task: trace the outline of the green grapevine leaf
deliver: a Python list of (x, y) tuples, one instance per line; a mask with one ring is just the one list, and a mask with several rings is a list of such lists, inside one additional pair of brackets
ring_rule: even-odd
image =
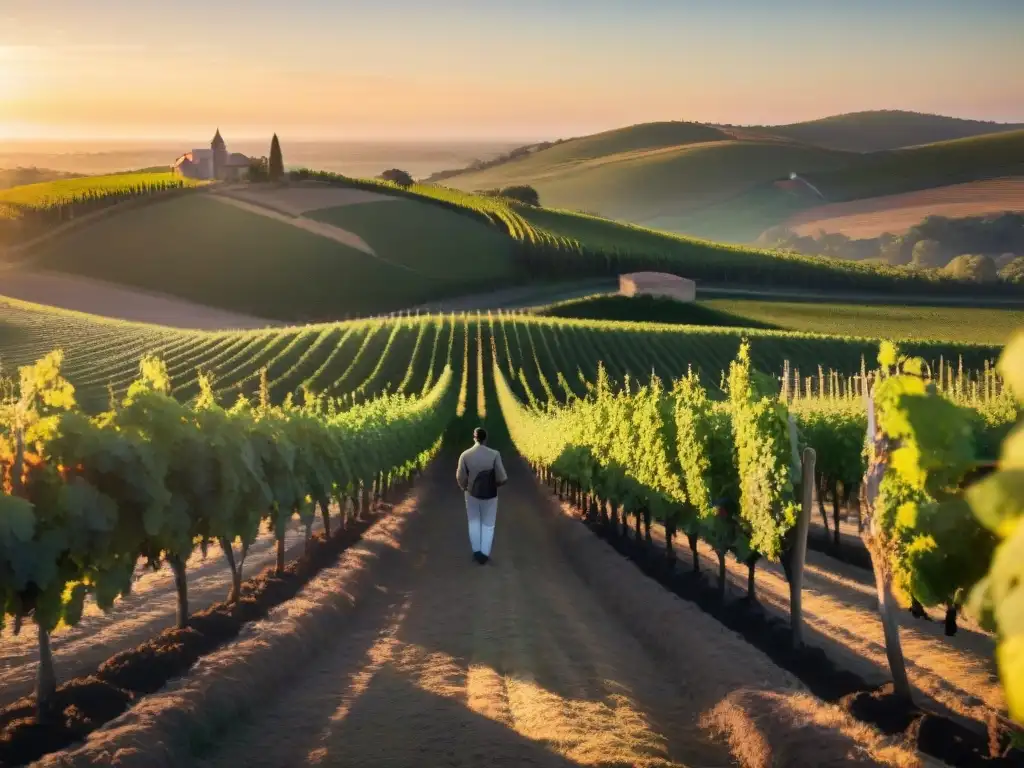
[(998, 364), (998, 371), (1020, 402), (1024, 403), (1024, 332), (1019, 332), (1013, 337), (1005, 348)]
[(85, 584), (80, 582), (69, 586), (64, 596), (63, 621), (70, 626), (74, 626), (78, 624), (80, 620), (84, 609), (84, 605), (88, 590)]
[(966, 495), (977, 517), (984, 526), (1002, 538), (1009, 536), (1015, 529), (1019, 521), (1024, 515), (1024, 468), (997, 472), (976, 483), (967, 490)]
[(0, 552), (10, 551), (32, 539), (35, 526), (35, 517), (33, 505), (28, 501), (19, 497), (4, 495), (0, 495)]

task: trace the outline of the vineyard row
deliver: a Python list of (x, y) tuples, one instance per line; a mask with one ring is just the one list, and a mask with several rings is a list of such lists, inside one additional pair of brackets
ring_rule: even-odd
[[(897, 598), (926, 606), (945, 605), (949, 623), (964, 607), (999, 635), (998, 657), (1012, 717), (1024, 722), (1024, 668), (1020, 651), (1024, 594), (1020, 587), (1020, 548), (1024, 543), (1024, 511), (1020, 489), (1021, 443), (1020, 405), (1024, 403), (1024, 338), (1022, 334), (1005, 352), (1000, 369), (1019, 397), (1000, 419), (961, 404), (942, 391), (923, 360), (902, 354), (885, 342), (858, 401), (839, 396), (805, 399), (789, 405), (777, 378), (756, 370), (748, 343), (742, 344), (723, 382), (724, 399), (715, 399), (693, 371), (666, 386), (657, 376), (616, 387), (602, 367), (585, 397), (540, 403), (529, 388), (521, 400), (504, 372), (515, 368), (494, 343), (492, 361), (499, 404), (514, 445), (546, 481), (566, 496), (596, 525), (626, 540), (632, 526), (636, 543), (653, 551), (652, 522), (665, 526), (667, 568), (674, 568), (674, 539), (685, 535), (696, 567), (700, 539), (718, 555), (720, 594), (725, 595), (727, 553), (747, 565), (749, 597), (754, 598), (756, 565), (761, 558), (782, 563), (790, 588), (793, 646), (802, 646), (801, 586), (813, 489), (821, 476), (837, 493), (863, 490), (868, 516), (864, 535), (876, 578), (887, 653), (897, 695), (912, 698), (896, 624)], [(1002, 453), (998, 466), (979, 466), (978, 443), (986, 440)]]
[(140, 560), (156, 568), (166, 563), (174, 573), (178, 599), (178, 627), (185, 628), (189, 618), (186, 562), (195, 548), (218, 542), (233, 577), (229, 602), (238, 602), (245, 556), (264, 525), (277, 536), (277, 574), (283, 573), (286, 529), (296, 514), (305, 527), (307, 551), (317, 509), (329, 538), (331, 504), (367, 511), (371, 497), (382, 497), (394, 483), (406, 480), (436, 453), (455, 407), (452, 368), (445, 363), (430, 389), (417, 396), (387, 395), (353, 404), (310, 392), (286, 398), (283, 406), (271, 405), (269, 378), (259, 374), (256, 399), (221, 408), (209, 378), (199, 377), (197, 396), (189, 406), (172, 397), (169, 368), (156, 357), (145, 357), (124, 398), (100, 415), (89, 416), (78, 409), (73, 386), (61, 375), (62, 353), (54, 351), (35, 364), (21, 368), (17, 384), (5, 386), (0, 408), (0, 621), (10, 616), (17, 631), (27, 616), (37, 625), (40, 661), (35, 705), (45, 720), (57, 689), (48, 637), (58, 623), (77, 624), (88, 596), (104, 611), (128, 591)]
[[(446, 362), (459, 365), (449, 352), (481, 322), (486, 336), (493, 336), (519, 396), (562, 401), (585, 394), (601, 361), (614, 381), (647, 379), (652, 372), (669, 381), (693, 369), (716, 390), (744, 335), (752, 339), (755, 365), (780, 377), (787, 370), (800, 381), (801, 396), (850, 390), (849, 376), (857, 376), (878, 345), (870, 340), (779, 332), (616, 323), (539, 317), (526, 314), (467, 315), (426, 315), (265, 330), (211, 332), (178, 330), (155, 326), (89, 319), (76, 315), (44, 312), (14, 302), (0, 306), (0, 364), (10, 372), (58, 347), (66, 350), (65, 374), (76, 387), (81, 405), (99, 411), (125, 392), (145, 354), (157, 355), (168, 364), (174, 396), (185, 399), (196, 395), (199, 371), (209, 375), (219, 396), (227, 398), (254, 394), (260, 369), (268, 368), (272, 400), (279, 403), (286, 393), (303, 389), (362, 399), (387, 391), (413, 393), (425, 390)], [(920, 341), (907, 349), (928, 359), (951, 387), (959, 382), (965, 395), (991, 400), (984, 366), (998, 355), (996, 347)]]

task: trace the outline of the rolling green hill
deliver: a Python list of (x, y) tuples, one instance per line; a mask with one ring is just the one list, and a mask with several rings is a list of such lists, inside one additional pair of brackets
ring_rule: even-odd
[[(445, 185), (475, 192), (522, 184), (534, 186), (545, 206), (581, 211), (664, 230), (735, 243), (752, 243), (760, 233), (809, 205), (822, 202), (820, 198), (793, 193), (784, 183), (793, 172), (813, 183), (830, 203), (1018, 173), (1024, 171), (1024, 131), (1012, 126), (896, 112), (870, 112), (787, 126), (744, 128), (678, 123), (651, 123), (565, 141), (483, 169), (446, 176)], [(846, 151), (850, 149), (885, 148), (876, 152)], [(889, 150), (908, 142), (920, 146)], [(955, 138), (928, 145), (931, 138)]]
[(495, 228), (486, 226), (456, 212), (409, 199), (374, 202), (323, 209), (310, 212), (305, 216), (356, 233), (379, 254), (391, 261), (402, 264), (434, 279), (473, 285), (482, 285), (492, 281), (497, 284), (518, 278), (513, 252), (514, 243)]
[(716, 128), (697, 123), (677, 122), (657, 122), (632, 126), (568, 140), (494, 167), (495, 171), (505, 166), (514, 165), (510, 178), (521, 178), (537, 172), (547, 172), (559, 166), (567, 166), (620, 154), (637, 153), (714, 141), (725, 141), (731, 138), (728, 134)]
[[(295, 179), (315, 179), (325, 185), (376, 192), (434, 205), (489, 224), (514, 240), (520, 281), (538, 283), (614, 276), (626, 271), (657, 270), (715, 283), (829, 290), (854, 290), (886, 294), (900, 294), (1017, 295), (1018, 288), (1003, 284), (978, 285), (959, 282), (931, 274), (925, 276), (891, 267), (711, 242), (569, 211), (515, 204), (501, 198), (471, 194), (444, 186), (423, 184), (404, 189), (376, 180), (358, 180), (324, 172), (298, 171)], [(509, 287), (491, 282), (492, 290)], [(357, 216), (359, 206), (344, 215)]]
[(742, 129), (745, 133), (783, 138), (833, 149), (860, 152), (871, 152), (901, 148), (1016, 130), (1024, 129), (1024, 124), (1006, 124), (957, 118), (898, 110), (878, 110), (843, 114), (800, 123), (772, 126), (760, 126)]
[(252, 188), (248, 194), (265, 206), (202, 191), (117, 210), (34, 245), (26, 254), (35, 268), (78, 275), (178, 297), (195, 303), (272, 320), (306, 322), (372, 315), (525, 283), (535, 284), (611, 276), (638, 270), (665, 271), (712, 283), (825, 291), (829, 289), (894, 294), (961, 293), (975, 295), (1011, 292), (1012, 285), (973, 286), (887, 267), (709, 242), (572, 212), (511, 204), (500, 198), (478, 196), (440, 186), (418, 185), (407, 191), (384, 183), (346, 179), (332, 174), (306, 175), (285, 186)]
[(829, 202), (840, 202), (1005, 176), (1024, 174), (1024, 130), (1018, 130), (859, 156), (858, 161), (840, 168), (807, 170), (803, 173), (823, 194)]
[[(306, 321), (366, 315), (406, 307), (509, 279), (513, 269), (511, 241), (478, 221), (414, 202), (365, 205), (362, 224), (352, 225), (373, 241), (378, 241), (399, 257), (388, 261), (283, 222), (240, 209), (200, 193), (119, 212), (42, 243), (30, 252), (35, 266), (164, 293), (201, 304), (277, 320)], [(324, 218), (345, 218), (343, 213), (326, 212)], [(415, 251), (405, 247), (418, 242)]]
[(456, 176), (445, 183), (469, 191), (524, 184), (536, 187), (545, 206), (590, 212), (607, 217), (678, 231), (675, 220), (687, 216), (700, 216), (703, 211), (734, 198), (754, 185), (789, 176), (789, 172), (810, 169), (821, 171), (840, 168), (852, 161), (848, 154), (785, 142), (719, 140), (650, 149), (625, 151), (577, 160), (548, 162), (553, 152), (564, 156), (577, 142), (572, 141), (478, 173)]

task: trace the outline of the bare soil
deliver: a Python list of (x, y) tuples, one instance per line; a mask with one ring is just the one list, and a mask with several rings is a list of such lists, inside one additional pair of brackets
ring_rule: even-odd
[(420, 496), (418, 514), (400, 540), (402, 555), (374, 575), (374, 586), (356, 606), (335, 643), (313, 658), (270, 700), (253, 702), (244, 720), (196, 745), (195, 766), (401, 765), (662, 766), (920, 764), (914, 754), (890, 743), (837, 708), (813, 699), (794, 678), (705, 614), (662, 590), (581, 526), (566, 518), (521, 465), (510, 463), (512, 482), (501, 494), (493, 559), (483, 567), (471, 561), (462, 500), (447, 471), (436, 470)]
[[(170, 681), (185, 675), (199, 659), (235, 638), (246, 625), (264, 618), (273, 608), (291, 599), (322, 569), (338, 558), (339, 553), (358, 540), (376, 516), (368, 516), (359, 520), (351, 518), (328, 538), (321, 533), (314, 534), (301, 558), (287, 564), (279, 575), (270, 564), (259, 574), (243, 582), (239, 602), (233, 606), (221, 601), (191, 614), (185, 629), (169, 628), (150, 637), (144, 642), (111, 655), (93, 670), (67, 681), (58, 687), (51, 716), (45, 720), (37, 719), (34, 698), (26, 696), (0, 709), (0, 765), (22, 765), (74, 743), (117, 716), (140, 698), (158, 691)], [(78, 653), (75, 661), (83, 661), (88, 653)]]
[[(872, 573), (817, 552), (808, 552), (803, 601), (808, 643), (821, 649), (842, 668), (852, 671), (873, 685), (883, 685), (891, 679), (885, 654), (883, 632), (877, 612), (877, 598)], [(1006, 712), (1006, 704), (994, 661), (995, 640), (986, 633), (965, 626), (953, 637), (944, 637), (942, 621), (929, 622), (913, 618), (907, 610), (900, 613), (901, 637), (911, 683), (916, 689), (919, 700), (935, 702), (939, 707), (984, 724), (990, 710)], [(788, 620), (789, 610), (788, 584), (780, 565), (760, 560), (756, 575), (757, 597), (763, 610)], [(734, 599), (746, 595), (747, 566), (730, 559), (728, 565), (730, 587)], [(710, 574), (717, 566), (717, 558), (709, 548), (701, 547), (702, 568)], [(684, 568), (690, 563), (687, 549), (680, 553)]]
[[(942, 637), (942, 624), (913, 619), (909, 613), (901, 617), (903, 647), (917, 707), (893, 695), (870, 573), (815, 552), (808, 553), (803, 600), (807, 648), (797, 653), (790, 648), (788, 586), (780, 566), (761, 561), (757, 567), (756, 603), (747, 598), (747, 565), (727, 560), (727, 596), (723, 603), (716, 586), (717, 556), (702, 544), (699, 548), (701, 575), (695, 575), (685, 538), (676, 540), (675, 561), (666, 560), (663, 528), (652, 526), (653, 548), (637, 542), (631, 518), (629, 535), (592, 523), (593, 529), (641, 567), (647, 574), (703, 608), (796, 675), (824, 700), (837, 702), (859, 719), (879, 725), (885, 733), (900, 734), (930, 755), (942, 757), (952, 765), (974, 765), (990, 760), (999, 765), (1024, 765), (1024, 755), (1017, 752), (999, 758), (1009, 739), (1003, 695), (992, 661), (993, 638), (984, 633), (964, 628), (953, 638)], [(567, 516), (578, 512), (562, 504)]]
[(253, 329), (274, 326), (276, 322), (222, 310), (163, 295), (69, 274), (13, 268), (6, 269), (0, 264), (0, 296), (106, 317), (186, 329), (210, 330)]
[[(114, 655), (145, 641), (174, 625), (176, 618), (176, 593), (171, 570), (165, 566), (156, 571), (139, 566), (131, 595), (117, 601), (109, 614), (101, 612), (90, 599), (79, 624), (73, 627), (61, 627), (51, 636), (51, 648), (58, 680), (66, 680), (90, 674), (103, 662)], [(33, 693), (38, 660), (38, 648), (34, 627), (29, 623), (18, 636), (13, 635), (11, 626), (5, 627), (0, 637), (0, 708)], [(212, 545), (204, 558), (198, 550), (187, 562), (189, 604), (191, 613), (197, 613), (226, 598), (231, 587), (231, 575), (219, 546)], [(243, 579), (255, 575), (274, 562), (276, 555), (274, 537), (264, 532), (252, 546), (245, 561)], [(290, 560), (302, 553), (303, 531), (294, 524), (286, 534), (286, 557)], [(339, 523), (340, 515), (336, 509), (331, 522), (336, 528)], [(318, 519), (314, 526), (314, 532), (322, 531), (322, 522)]]
[(896, 235), (904, 233), (931, 214), (953, 218), (977, 216), (1008, 211), (1024, 211), (1024, 176), (945, 186), (914, 192), (818, 206), (799, 212), (788, 219), (784, 225), (799, 235), (816, 235), (820, 229), (830, 233), (842, 233), (852, 238), (873, 238), (887, 232)]

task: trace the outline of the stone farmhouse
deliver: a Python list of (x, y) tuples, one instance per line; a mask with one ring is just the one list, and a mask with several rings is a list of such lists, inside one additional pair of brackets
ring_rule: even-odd
[(194, 149), (177, 158), (172, 167), (174, 173), (190, 179), (234, 181), (246, 178), (250, 164), (250, 157), (240, 153), (229, 153), (218, 129), (214, 136), (209, 149)]

